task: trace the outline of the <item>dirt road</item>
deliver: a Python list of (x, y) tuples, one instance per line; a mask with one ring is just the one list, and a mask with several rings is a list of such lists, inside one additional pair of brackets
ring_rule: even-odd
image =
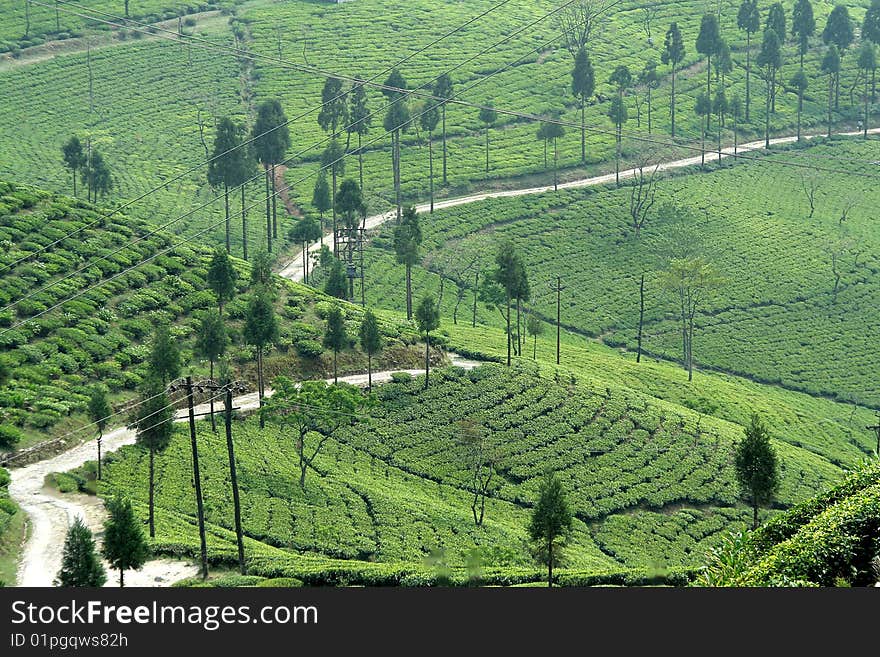
[[(487, 192), (435, 201), (435, 210), (453, 207), (495, 198), (516, 197), (544, 193), (553, 191), (553, 185)], [(573, 189), (611, 183), (615, 182), (615, 173), (610, 173), (581, 179), (558, 184), (559, 189)], [(301, 281), (303, 277), (303, 261), (301, 253), (296, 256), (279, 271), (280, 275), (293, 281)], [(658, 170), (664, 171), (701, 164), (701, 155), (664, 162), (659, 165)], [(366, 219), (365, 228), (371, 230), (394, 218), (396, 214), (395, 209), (385, 213), (371, 216)], [(763, 149), (765, 145), (764, 139), (738, 145), (737, 154)], [(797, 137), (789, 136), (770, 139), (771, 146), (795, 142)], [(627, 169), (620, 172), (620, 179), (632, 178), (638, 169)], [(718, 157), (717, 150), (706, 149), (706, 161), (710, 162)], [(722, 148), (722, 159), (735, 155), (733, 146)], [(429, 204), (420, 204), (415, 207), (419, 213), (427, 213), (430, 208)], [(317, 253), (320, 248), (319, 242), (309, 246), (308, 253)], [(821, 134), (803, 135), (804, 140), (825, 136)], [(857, 136), (860, 132), (835, 133), (842, 136)], [(880, 128), (869, 129), (869, 134), (880, 134)]]
[[(51, 458), (20, 468), (10, 470), (11, 480), (9, 487), (9, 494), (29, 516), (30, 530), (18, 569), (17, 586), (50, 586), (61, 565), (63, 544), (69, 524), (79, 515), (95, 534), (101, 531), (106, 514), (102, 501), (97, 497), (81, 494), (59, 494), (43, 486), (45, 477), (52, 472), (63, 472), (79, 467), (96, 456), (95, 441), (88, 441)], [(166, 559), (149, 561), (141, 571), (126, 572), (126, 585), (131, 586), (166, 586), (178, 580), (198, 574), (196, 563)], [(106, 433), (103, 442), (103, 450), (105, 454), (135, 442), (135, 432), (122, 427)], [(242, 410), (253, 410), (259, 406), (256, 392), (234, 398), (234, 405)], [(420, 375), (424, 370), (391, 370), (373, 373), (373, 384), (388, 382), (395, 371), (405, 371), (413, 375)], [(367, 386), (367, 374), (340, 376), (338, 380), (361, 386)], [(453, 364), (468, 369), (476, 368), (480, 363), (449, 354)], [(108, 586), (118, 586), (118, 578), (108, 569)], [(185, 410), (177, 414), (177, 421), (184, 421), (188, 418)], [(208, 405), (197, 406), (197, 412), (207, 412)]]

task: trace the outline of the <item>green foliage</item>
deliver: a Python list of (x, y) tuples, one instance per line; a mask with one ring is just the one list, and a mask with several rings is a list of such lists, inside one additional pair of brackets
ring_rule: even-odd
[(149, 553), (148, 546), (137, 520), (134, 515), (131, 503), (128, 499), (117, 495), (105, 504), (110, 515), (104, 524), (104, 544), (102, 552), (105, 559), (109, 562), (111, 567), (120, 572), (120, 583), (122, 583), (125, 570), (139, 570), (147, 560)]
[(372, 311), (368, 310), (365, 312), (359, 328), (359, 337), (361, 348), (368, 354), (374, 354), (378, 352), (382, 349), (382, 338), (376, 317)]
[(228, 342), (228, 337), (224, 323), (218, 312), (214, 310), (204, 311), (200, 318), (196, 336), (195, 350), (203, 357), (213, 363), (217, 361), (225, 354)]
[(210, 262), (206, 278), (207, 283), (216, 297), (221, 309), (227, 303), (232, 300), (235, 294), (238, 275), (229, 256), (223, 248), (217, 248), (214, 253)]
[(770, 443), (769, 431), (757, 415), (753, 415), (750, 425), (745, 428), (745, 438), (736, 446), (735, 459), (735, 467), (737, 479), (742, 495), (754, 509), (754, 525), (757, 526), (757, 514), (759, 506), (767, 506), (773, 501), (779, 489), (779, 467), (776, 453)]
[(420, 332), (428, 336), (430, 332), (440, 327), (440, 315), (434, 299), (430, 296), (424, 296), (418, 306), (415, 313), (416, 323)]
[(265, 166), (282, 162), (290, 145), (290, 135), (286, 117), (282, 106), (279, 100), (273, 98), (264, 101), (257, 106), (257, 116), (251, 131), (253, 141), (251, 147), (257, 160)]
[(342, 261), (338, 259), (333, 259), (330, 265), (330, 271), (324, 287), (324, 292), (329, 296), (339, 299), (346, 299), (348, 291), (348, 284), (345, 267)]
[(163, 323), (156, 327), (151, 344), (149, 362), (150, 373), (163, 383), (167, 383), (178, 377), (181, 365), (180, 351), (176, 341), (172, 336), (170, 326)]
[(270, 293), (260, 285), (249, 298), (246, 320), (243, 333), (245, 341), (249, 344), (262, 348), (278, 339), (278, 325)]
[(854, 38), (854, 27), (848, 9), (845, 5), (836, 5), (828, 16), (826, 24), (821, 36), (824, 43), (835, 45), (842, 54), (852, 43)]
[(312, 204), (316, 211), (322, 214), (328, 211), (332, 208), (331, 199), (331, 192), (325, 171), (322, 167), (316, 179), (312, 199)]
[(530, 538), (535, 544), (539, 561), (549, 566), (548, 583), (552, 583), (552, 572), (553, 566), (559, 563), (562, 557), (561, 552), (572, 526), (572, 513), (568, 506), (561, 483), (549, 469), (539, 489), (539, 497), (532, 514), (528, 529)]
[(95, 424), (99, 432), (103, 433), (112, 414), (112, 408), (107, 398), (108, 391), (105, 386), (99, 384), (92, 387), (89, 397), (87, 412), (90, 421)]
[(133, 413), (132, 424), (137, 432), (137, 443), (146, 450), (157, 452), (164, 450), (168, 445), (174, 432), (173, 421), (174, 412), (162, 382), (155, 379), (147, 379), (141, 390), (140, 404), (134, 408)]
[(404, 209), (400, 223), (394, 228), (393, 235), (394, 250), (399, 263), (411, 266), (419, 262), (420, 257), (419, 250), (422, 240), (422, 232), (418, 214), (415, 207), (411, 206)]
[(62, 587), (101, 587), (106, 581), (106, 575), (102, 564), (95, 550), (95, 543), (90, 530), (84, 524), (80, 517), (76, 516), (68, 529), (63, 549), (62, 564), (61, 569), (56, 577), (55, 584)]
[(348, 346), (349, 340), (346, 330), (343, 312), (339, 305), (334, 305), (331, 309), (327, 317), (327, 323), (323, 341), (323, 345), (337, 353)]

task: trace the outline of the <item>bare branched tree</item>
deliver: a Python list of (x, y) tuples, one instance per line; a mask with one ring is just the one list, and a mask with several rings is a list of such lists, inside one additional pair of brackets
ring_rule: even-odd
[(555, 22), (562, 35), (563, 42), (574, 59), (580, 49), (587, 46), (591, 39), (601, 32), (607, 19), (607, 10), (612, 0), (577, 0), (556, 14)]
[(646, 35), (647, 39), (648, 45), (653, 45), (652, 30), (654, 21), (658, 13), (658, 8), (654, 5), (647, 5), (642, 8), (641, 17), (642, 28)]
[(494, 483), (499, 456), (498, 451), (492, 443), (490, 430), (477, 420), (470, 418), (463, 418), (454, 424), (455, 438), (462, 450), (463, 463), (467, 470), (470, 488), (473, 496), (471, 506), (474, 521), (476, 526), (482, 526), (484, 520), (486, 500), (492, 493), (495, 487)]
[(841, 227), (847, 219), (851, 211), (858, 206), (858, 197), (854, 195), (846, 197), (843, 204), (839, 218), (839, 224)]
[(808, 218), (812, 218), (815, 211), (816, 196), (820, 186), (821, 181), (818, 175), (814, 172), (810, 172), (801, 175), (802, 188), (810, 207), (810, 213)]
[(647, 221), (650, 211), (655, 203), (656, 185), (656, 177), (659, 167), (659, 162), (651, 168), (649, 156), (642, 156), (637, 161), (633, 178), (634, 182), (631, 188), (630, 203), (630, 213), (632, 220), (632, 225), (638, 239), (642, 229)]

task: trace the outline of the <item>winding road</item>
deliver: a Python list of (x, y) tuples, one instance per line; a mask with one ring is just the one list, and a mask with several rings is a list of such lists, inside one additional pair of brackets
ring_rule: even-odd
[[(96, 456), (94, 440), (90, 440), (58, 455), (23, 467), (10, 470), (11, 480), (9, 486), (9, 494), (29, 516), (30, 533), (24, 547), (17, 574), (17, 585), (27, 587), (50, 586), (61, 565), (63, 545), (68, 526), (78, 515), (100, 539), (106, 513), (101, 498), (83, 494), (60, 494), (44, 485), (45, 476), (53, 472), (64, 472), (79, 467)], [(148, 562), (140, 571), (126, 573), (127, 586), (167, 586), (178, 580), (196, 575), (198, 571), (197, 564), (184, 560), (159, 559)], [(135, 432), (124, 427), (105, 433), (103, 441), (104, 455), (135, 442)], [(259, 407), (258, 393), (248, 393), (234, 399), (234, 405), (241, 410), (253, 410)], [(425, 370), (389, 370), (373, 373), (373, 384), (388, 382), (394, 372), (403, 371), (417, 376)], [(477, 366), (480, 362), (464, 359), (455, 354), (449, 354), (452, 364), (469, 370)], [(367, 374), (338, 377), (340, 381), (363, 387), (367, 385)], [(107, 586), (117, 586), (117, 579), (105, 564), (108, 574)], [(176, 421), (185, 422), (188, 417), (186, 410), (178, 411)], [(196, 413), (208, 412), (208, 404), (196, 406)], [(267, 396), (272, 394), (271, 388), (266, 390)]]
[[(517, 197), (545, 193), (554, 191), (553, 184), (535, 187), (485, 192), (435, 201), (434, 206), (435, 210), (449, 208), (495, 198)], [(611, 183), (615, 182), (615, 172), (558, 184), (558, 189), (574, 189)], [(303, 259), (301, 252), (279, 270), (281, 276), (294, 281), (301, 281), (303, 277)], [(701, 164), (701, 154), (696, 156), (663, 162), (658, 165), (658, 171), (667, 171)], [(395, 218), (397, 210), (391, 210), (385, 213), (374, 215), (366, 218), (364, 226), (366, 230), (372, 230)], [(765, 149), (765, 140), (744, 143), (737, 146), (737, 154)], [(770, 139), (771, 145), (788, 144), (798, 140), (794, 135)], [(632, 178), (639, 170), (633, 168), (620, 171), (620, 179)], [(705, 158), (708, 163), (719, 158), (717, 150), (706, 149)], [(721, 159), (735, 156), (733, 145), (721, 149)], [(424, 203), (415, 206), (420, 214), (430, 211), (430, 204)], [(824, 137), (827, 133), (802, 135), (803, 140)], [(308, 253), (317, 253), (320, 249), (320, 243), (316, 242), (309, 247)], [(859, 136), (860, 131), (834, 133), (838, 136)], [(867, 130), (869, 134), (880, 134), (880, 127)]]
[[(93, 441), (88, 441), (53, 457), (10, 471), (9, 494), (28, 515), (30, 531), (24, 547), (17, 575), (17, 586), (50, 586), (61, 565), (63, 543), (68, 526), (76, 516), (80, 516), (99, 538), (105, 516), (103, 504), (99, 498), (81, 494), (59, 494), (43, 486), (45, 478), (51, 472), (63, 472), (79, 467), (96, 455)], [(198, 569), (194, 562), (159, 559), (148, 562), (143, 569), (126, 575), (129, 586), (166, 586), (180, 579), (195, 575)], [(443, 209), (495, 198), (515, 197), (551, 192), (553, 185), (517, 189), (493, 191), (435, 201), (435, 209)], [(108, 453), (135, 441), (135, 433), (123, 427), (111, 431), (104, 436), (104, 450)], [(610, 173), (558, 184), (559, 189), (575, 189), (614, 182), (616, 174)], [(303, 277), (303, 261), (301, 253), (281, 268), (279, 275), (294, 281), (301, 281)], [(700, 164), (701, 156), (696, 156), (660, 163), (657, 170), (664, 171)], [(368, 217), (365, 222), (366, 229), (373, 230), (395, 217), (394, 210)], [(235, 398), (234, 404), (245, 411), (259, 406), (256, 392)], [(738, 145), (737, 153), (741, 153), (763, 149), (766, 142), (761, 140)], [(339, 378), (354, 385), (367, 386), (366, 373)], [(470, 369), (480, 364), (451, 354), (453, 364)], [(374, 383), (388, 382), (394, 370), (373, 373)], [(771, 144), (776, 145), (794, 142), (797, 138), (790, 136), (771, 139)], [(620, 178), (631, 178), (637, 173), (636, 168), (620, 171)], [(722, 158), (734, 156), (732, 147), (722, 148)], [(109, 570), (107, 586), (116, 586), (116, 579)], [(415, 207), (421, 214), (429, 210), (429, 204), (420, 204)], [(717, 151), (706, 151), (707, 160), (718, 157)], [(309, 247), (309, 253), (316, 253), (321, 247), (316, 243)], [(845, 132), (838, 135), (857, 136), (860, 132)], [(880, 134), (880, 127), (869, 130), (870, 134)], [(403, 370), (417, 375), (424, 370)], [(178, 413), (177, 421), (184, 421), (186, 416)], [(823, 135), (804, 135), (807, 140)], [(199, 406), (199, 412), (208, 410)]]

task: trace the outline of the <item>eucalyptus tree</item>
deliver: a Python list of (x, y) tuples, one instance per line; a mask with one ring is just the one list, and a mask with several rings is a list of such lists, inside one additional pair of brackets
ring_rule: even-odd
[(765, 147), (770, 148), (770, 114), (775, 111), (774, 102), (775, 89), (777, 72), (782, 67), (782, 50), (780, 40), (773, 28), (766, 28), (761, 49), (756, 59), (756, 64), (765, 70), (764, 75), (766, 83), (765, 126)]
[(324, 213), (332, 208), (332, 202), (331, 193), (324, 168), (321, 168), (318, 173), (313, 192), (312, 205), (319, 213), (320, 242), (323, 246), (324, 220)]
[(398, 263), (405, 265), (407, 320), (412, 320), (412, 284), (411, 275), (412, 267), (420, 262), (419, 252), (422, 241), (422, 233), (418, 214), (414, 206), (408, 206), (404, 212), (400, 222), (393, 230), (393, 246)]
[(397, 222), (401, 220), (402, 212), (400, 168), (401, 168), (400, 153), (400, 140), (401, 132), (406, 132), (411, 122), (411, 116), (407, 104), (407, 82), (398, 69), (394, 69), (385, 83), (385, 88), (382, 92), (388, 99), (390, 103), (382, 126), (392, 135), (392, 159), (393, 177), (397, 210), (396, 214)]
[(760, 12), (757, 4), (757, 0), (744, 0), (738, 9), (737, 24), (739, 29), (746, 32), (747, 45), (746, 46), (746, 83), (745, 106), (745, 120), (747, 123), (750, 119), (750, 102), (751, 98), (750, 87), (751, 61), (751, 38), (760, 28)]
[(830, 137), (832, 130), (832, 113), (834, 105), (834, 101), (836, 82), (839, 78), (841, 67), (841, 61), (839, 51), (836, 45), (832, 43), (828, 48), (823, 58), (821, 65), (821, 71), (828, 75), (829, 86), (828, 99), (827, 126), (827, 136)]
[(646, 94), (647, 108), (648, 134), (652, 135), (652, 91), (656, 89), (660, 86), (660, 78), (657, 69), (657, 62), (650, 58), (646, 63), (644, 68), (639, 74), (638, 79), (639, 85), (644, 89)]
[(707, 63), (706, 94), (711, 98), (711, 79), (712, 57), (717, 54), (720, 48), (721, 38), (717, 15), (713, 13), (706, 13), (702, 18), (699, 33), (695, 43), (696, 51), (706, 57)]
[[(225, 354), (228, 342), (228, 337), (223, 320), (218, 312), (211, 310), (205, 312), (199, 319), (199, 324), (196, 331), (196, 339), (195, 348), (197, 353), (209, 361), (209, 377), (213, 382), (215, 364)], [(216, 432), (216, 421), (214, 413), (214, 394), (209, 400), (212, 431)]]
[(432, 297), (429, 295), (424, 296), (416, 310), (415, 317), (418, 328), (420, 333), (424, 334), (425, 340), (425, 378), (424, 389), (428, 390), (430, 363), (430, 333), (440, 327), (440, 313), (439, 308)]
[(215, 252), (209, 265), (207, 276), (207, 283), (217, 299), (219, 312), (222, 317), (224, 305), (232, 299), (236, 290), (236, 282), (238, 275), (229, 257), (228, 253), (219, 247)]
[[(432, 95), (445, 101), (453, 97), (454, 92), (452, 80), (448, 74), (446, 72), (437, 78), (433, 90)], [(442, 183), (445, 187), (448, 183), (447, 174), (447, 142), (446, 119), (446, 112), (447, 102), (441, 102), (440, 106), (442, 126)]]
[(364, 189), (362, 139), (369, 131), (372, 120), (372, 115), (368, 108), (365, 85), (357, 81), (353, 86), (349, 96), (349, 124), (347, 128), (348, 138), (357, 133), (358, 143), (357, 149), (360, 187)]
[(434, 173), (433, 150), (433, 133), (436, 129), (440, 119), (440, 111), (435, 101), (428, 99), (420, 115), (419, 119), (421, 128), (427, 133), (427, 137), (429, 158), (429, 182), (430, 212), (433, 213), (434, 209)]
[(796, 132), (798, 141), (801, 141), (801, 121), (802, 117), (804, 93), (808, 87), (809, 83), (808, 78), (802, 68), (795, 73), (789, 84), (796, 90), (798, 96), (797, 117), (797, 128)]
[(264, 428), (265, 420), (263, 411), (265, 392), (263, 372), (263, 358), (266, 347), (278, 339), (278, 326), (274, 310), (271, 292), (263, 286), (257, 286), (249, 300), (243, 333), (244, 339), (246, 343), (255, 347), (258, 375), (258, 394), (260, 413), (260, 429)]
[(669, 65), (671, 69), (671, 98), (670, 103), (671, 125), (671, 135), (674, 139), (676, 132), (675, 109), (675, 89), (676, 73), (678, 66), (683, 60), (686, 53), (686, 49), (684, 43), (680, 30), (676, 22), (672, 22), (665, 36), (664, 48), (661, 54), (661, 60), (664, 65)]
[(800, 60), (800, 70), (803, 71), (804, 65), (804, 58), (809, 46), (809, 39), (815, 34), (816, 24), (812, 5), (810, 0), (796, 0), (793, 10), (791, 31), (797, 41)]
[(268, 99), (257, 106), (257, 117), (252, 128), (252, 148), (258, 162), (262, 164), (265, 170), (266, 186), (267, 250), (272, 253), (272, 238), (277, 237), (276, 182), (276, 166), (284, 161), (286, 152), (290, 146), (289, 122), (278, 99)]
[(226, 251), (231, 252), (231, 230), (229, 196), (229, 189), (243, 183), (246, 179), (243, 170), (243, 164), (247, 157), (247, 153), (242, 144), (244, 131), (242, 126), (236, 124), (228, 117), (222, 117), (217, 125), (212, 156), (208, 164), (207, 178), (210, 185), (216, 189), (223, 188), (225, 209), (225, 235)]
[(309, 217), (304, 216), (297, 221), (291, 231), (290, 235), (291, 241), (301, 244), (301, 257), (303, 264), (303, 282), (308, 285), (309, 277), (309, 260), (308, 247), (309, 243), (317, 241), (322, 237), (323, 233), (319, 224)]
[[(354, 266), (354, 253), (356, 244), (359, 237), (359, 230), (366, 215), (366, 208), (357, 182), (351, 179), (346, 179), (341, 185), (335, 200), (335, 204), (342, 218), (342, 224), (346, 239), (345, 252), (345, 259), (350, 271)], [(354, 278), (349, 275), (349, 299), (354, 297)]]
[(333, 254), (337, 255), (338, 250), (337, 235), (338, 228), (337, 223), (337, 210), (335, 202), (337, 191), (337, 186), (338, 180), (345, 172), (345, 153), (343, 148), (337, 139), (333, 138), (323, 152), (321, 160), (321, 165), (323, 170), (329, 170), (331, 174), (331, 200), (333, 240)]
[(489, 174), (489, 136), (490, 130), (497, 120), (498, 114), (492, 105), (490, 100), (485, 106), (480, 109), (479, 116), (480, 121), (483, 123), (485, 132), (485, 173)]
[(136, 443), (148, 451), (149, 457), (148, 492), (148, 520), (150, 537), (155, 538), (155, 455), (165, 450), (170, 443), (173, 433), (173, 424), (174, 410), (168, 398), (165, 383), (155, 376), (148, 376), (141, 387), (140, 402), (135, 408), (132, 424), (136, 432)]
[(367, 355), (368, 361), (368, 391), (372, 391), (372, 361), (373, 355), (381, 351), (383, 345), (382, 336), (376, 316), (371, 310), (367, 309), (365, 312), (359, 327), (359, 339), (361, 347)]
[[(833, 45), (837, 47), (839, 60), (842, 60), (847, 49), (854, 41), (854, 26), (847, 7), (843, 5), (836, 5), (829, 15), (822, 33), (823, 42), (827, 45)], [(840, 76), (839, 71), (835, 77), (835, 110), (839, 109)]]
[(868, 134), (869, 112), (869, 103), (870, 99), (869, 88), (869, 80), (873, 80), (876, 74), (877, 64), (875, 45), (871, 42), (867, 40), (863, 42), (859, 55), (858, 62), (858, 66), (864, 77), (864, 95), (863, 99), (864, 105), (863, 134), (866, 139)]
[(77, 190), (76, 185), (78, 172), (86, 165), (86, 157), (80, 140), (74, 134), (62, 147), (62, 153), (65, 166), (72, 172), (73, 188), (73, 196), (77, 197)]
[(622, 141), (622, 126), (627, 121), (628, 117), (627, 109), (623, 98), (625, 91), (632, 85), (632, 75), (626, 65), (619, 65), (612, 74), (609, 80), (615, 88), (616, 95), (611, 104), (609, 110), (608, 115), (616, 127), (616, 142), (615, 175), (616, 185), (620, 183), (619, 176)]
[(595, 90), (595, 73), (588, 53), (585, 47), (581, 47), (577, 52), (572, 71), (572, 92), (578, 102), (581, 116), (581, 162), (586, 164), (586, 151), (585, 147), (586, 139), (585, 110), (586, 103), (592, 96)]

